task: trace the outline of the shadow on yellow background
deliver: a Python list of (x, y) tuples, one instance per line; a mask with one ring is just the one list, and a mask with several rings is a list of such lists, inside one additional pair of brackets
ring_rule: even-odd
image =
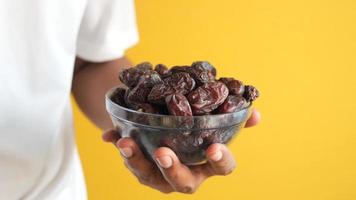
[(213, 178), (205, 182), (195, 195), (172, 194), (168, 195), (162, 194), (139, 184), (124, 166), (117, 150), (111, 145), (101, 142), (101, 132), (97, 129), (74, 107), (78, 144), (86, 176), (89, 198), (94, 200), (135, 199), (141, 200), (186, 199), (202, 200), (213, 199), (270, 200), (331, 199), (356, 199), (356, 116), (356, 0), (307, 1), (259, 0), (248, 1), (234, 0), (210, 1), (203, 0), (185, 1), (156, 0), (156, 1), (136, 1), (138, 24), (141, 40), (139, 44), (127, 52), (128, 57), (135, 63), (147, 60), (156, 63), (162, 62), (169, 65), (188, 64), (196, 60), (208, 60), (217, 67), (220, 76), (233, 76), (258, 87), (261, 94), (255, 105), (262, 113), (263, 119), (260, 125), (254, 128), (243, 130), (229, 146), (239, 163), (238, 169), (230, 176)]

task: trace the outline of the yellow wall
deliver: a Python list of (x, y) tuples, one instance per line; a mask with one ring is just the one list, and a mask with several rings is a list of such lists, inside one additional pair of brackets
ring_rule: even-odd
[(128, 51), (128, 57), (137, 62), (147, 60), (155, 63), (162, 62), (169, 65), (178, 64), (189, 64), (195, 60), (206, 59), (216, 65), (221, 76), (234, 76), (259, 88), (262, 95), (255, 105), (263, 113), (263, 121), (258, 127), (243, 131), (229, 147), (239, 161), (239, 168), (231, 176), (213, 178), (204, 183), (198, 192), (191, 196), (176, 194), (165, 195), (140, 185), (136, 180), (124, 167), (117, 151), (112, 146), (101, 141), (99, 130), (89, 123), (75, 106), (75, 118), (79, 148), (84, 166), (90, 200), (135, 199), (144, 200), (150, 199), (161, 200), (192, 199), (196, 200), (231, 199), (250, 200), (254, 199), (273, 200), (327, 199), (334, 200), (356, 199), (356, 33), (356, 0), (300, 0), (296, 1), (276, 0), (216, 0), (156, 0), (136, 2), (139, 28), (141, 37), (140, 43)]

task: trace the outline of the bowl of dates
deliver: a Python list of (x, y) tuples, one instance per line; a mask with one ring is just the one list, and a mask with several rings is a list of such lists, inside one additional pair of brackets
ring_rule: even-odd
[(106, 93), (106, 108), (118, 133), (122, 137), (130, 137), (135, 140), (148, 159), (152, 160), (153, 152), (159, 147), (169, 147), (174, 151), (182, 163), (189, 165), (198, 165), (206, 162), (205, 151), (212, 143), (228, 143), (243, 127), (250, 115), (252, 103), (259, 95), (258, 89), (250, 85), (244, 85), (241, 81), (234, 78), (216, 78), (216, 68), (206, 61), (198, 61), (189, 66), (174, 66), (169, 69), (161, 63), (155, 66), (147, 62), (139, 64), (134, 67), (123, 70), (119, 73), (119, 79), (125, 85), (114, 87)]

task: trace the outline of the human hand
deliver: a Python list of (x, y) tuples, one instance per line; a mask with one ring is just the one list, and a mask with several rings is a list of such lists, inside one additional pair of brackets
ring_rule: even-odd
[[(194, 193), (202, 182), (211, 176), (220, 175), (228, 175), (235, 169), (236, 163), (231, 153), (230, 153), (225, 145), (217, 143), (210, 145), (206, 151), (206, 155), (208, 162), (202, 165), (192, 166), (187, 166), (181, 163), (178, 158), (172, 150), (166, 147), (159, 147), (154, 153), (155, 164), (145, 158), (138, 145), (130, 138), (120, 138), (116, 131), (112, 129), (104, 132), (103, 139), (106, 142), (111, 142), (119, 149), (124, 160), (125, 166), (137, 177), (139, 182), (150, 187), (158, 190), (164, 193), (176, 192), (187, 193)], [(245, 127), (250, 127), (256, 125), (260, 120), (260, 113), (255, 109), (246, 123)]]

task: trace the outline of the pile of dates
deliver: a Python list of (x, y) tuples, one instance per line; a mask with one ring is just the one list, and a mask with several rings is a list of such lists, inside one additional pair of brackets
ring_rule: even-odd
[[(116, 89), (111, 97), (112, 101), (124, 107), (141, 112), (166, 115), (183, 116), (196, 116), (220, 114), (236, 112), (249, 106), (259, 95), (258, 89), (250, 85), (245, 85), (239, 80), (232, 78), (224, 78), (216, 79), (217, 72), (214, 66), (205, 61), (198, 61), (189, 66), (174, 66), (169, 69), (164, 64), (158, 64), (154, 68), (150, 62), (145, 62), (124, 70), (119, 73), (119, 80), (127, 86)], [(222, 130), (203, 130), (184, 132), (181, 134), (166, 134), (160, 136), (156, 133), (151, 136), (158, 138), (156, 146), (167, 146), (174, 150), (186, 164), (195, 161), (190, 154), (198, 150), (205, 149), (209, 145), (216, 142), (225, 143), (228, 136), (223, 133), (227, 131)], [(149, 135), (149, 132), (144, 135)]]
[(245, 85), (240, 81), (233, 78), (221, 78), (216, 81), (216, 70), (214, 66), (207, 62), (203, 61), (198, 61), (189, 66), (175, 66), (169, 69), (163, 64), (157, 64), (154, 68), (150, 62), (145, 62), (124, 70), (120, 72), (119, 77), (120, 81), (125, 84), (128, 88), (118, 88), (112, 96), (112, 100), (119, 105), (135, 110), (148, 113), (182, 116), (192, 116), (218, 114), (235, 112), (246, 107), (260, 95), (256, 88), (250, 85)]

